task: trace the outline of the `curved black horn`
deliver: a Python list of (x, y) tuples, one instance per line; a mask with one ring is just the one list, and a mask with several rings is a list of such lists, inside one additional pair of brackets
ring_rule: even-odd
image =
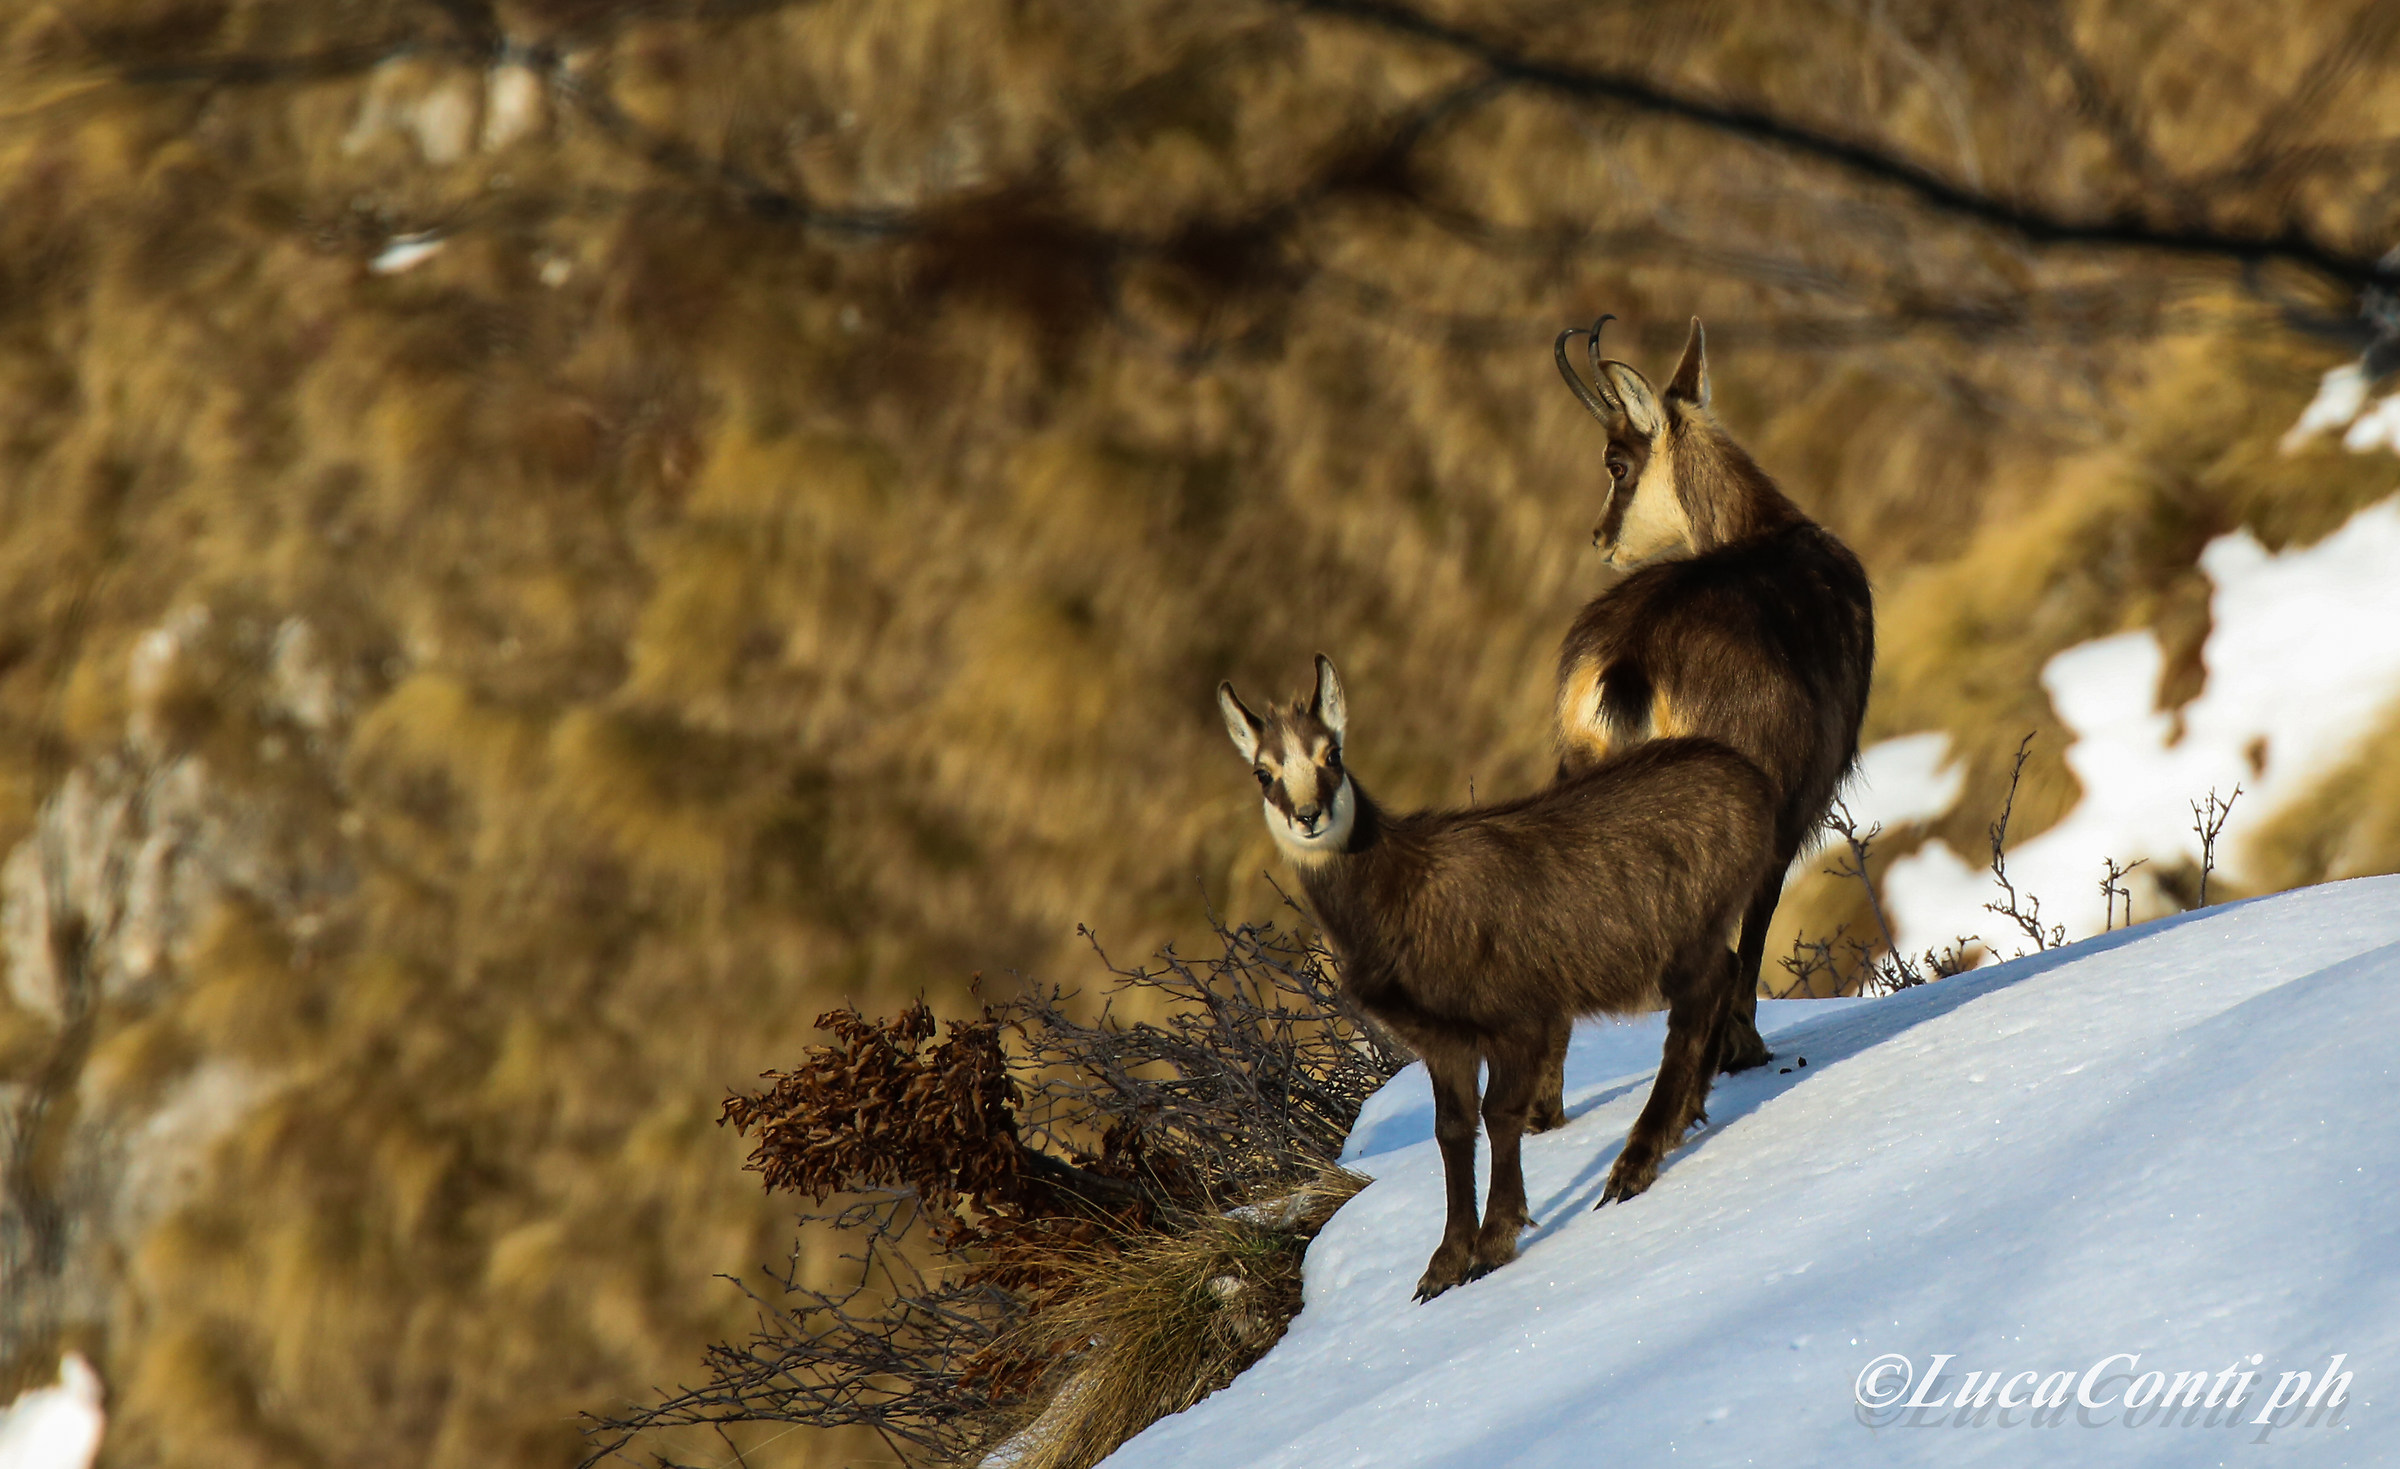
[[(1561, 375), (1590, 413), (1605, 425), (1625, 413), (1623, 407), (1609, 390), (1605, 378), (1598, 370), (1597, 340), (1600, 327), (1613, 318), (1613, 314), (1603, 314), (1587, 332), (1585, 328), (1571, 327), (1561, 331), (1554, 344), (1554, 356)], [(1567, 343), (1578, 334), (1588, 335), (1596, 383), (1588, 386), (1567, 356)]]
[(1622, 405), (1616, 394), (1609, 390), (1599, 346), (1602, 328), (1608, 322), (1616, 319), (1612, 313), (1604, 313), (1595, 319), (1587, 338), (1587, 356), (1590, 364), (1592, 376), (1602, 394), (1622, 412)]

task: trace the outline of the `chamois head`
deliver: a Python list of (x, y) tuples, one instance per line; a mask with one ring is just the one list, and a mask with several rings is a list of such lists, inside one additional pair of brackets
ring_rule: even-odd
[(1344, 850), (1356, 816), (1357, 798), (1341, 756), (1347, 709), (1338, 674), (1328, 658), (1317, 655), (1314, 696), (1260, 717), (1243, 704), (1229, 681), (1219, 684), (1218, 701), (1229, 735), (1246, 760), (1250, 761), (1262, 791), (1264, 817), (1276, 842), (1296, 865), (1310, 866)]
[[(1603, 314), (1589, 329), (1568, 328), (1556, 340), (1553, 355), (1569, 386), (1606, 431), (1604, 503), (1593, 537), (1609, 565), (1630, 569), (1652, 561), (1704, 551), (1776, 526), (1798, 514), (1743, 450), (1721, 431), (1708, 411), (1710, 391), (1702, 323), (1694, 317), (1681, 360), (1662, 394), (1630, 364), (1600, 357), (1600, 330), (1614, 315)], [(1577, 334), (1586, 336), (1593, 381), (1587, 384), (1568, 359), (1568, 344)]]

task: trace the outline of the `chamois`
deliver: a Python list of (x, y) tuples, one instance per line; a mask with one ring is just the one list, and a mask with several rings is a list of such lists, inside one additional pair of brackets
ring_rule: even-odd
[[(1604, 501), (1593, 539), (1609, 564), (1630, 573), (1587, 603), (1564, 640), (1559, 660), (1555, 725), (1562, 775), (1570, 775), (1646, 739), (1698, 736), (1729, 745), (1766, 773), (1776, 797), (1771, 864), (1743, 915), (1737, 955), (1742, 991), (1722, 1053), (1729, 1071), (1772, 1059), (1755, 1026), (1757, 990), (1767, 933), (1787, 871), (1854, 763), (1874, 656), (1870, 583), (1853, 552), (1791, 502), (1712, 416), (1703, 326), (1695, 317), (1680, 361), (1662, 395), (1632, 366), (1599, 355), (1604, 314), (1587, 330), (1569, 327), (1553, 344), (1557, 365), (1576, 395), (1606, 430)], [(1584, 334), (1594, 383), (1587, 385), (1568, 359), (1568, 343)], [(1551, 1076), (1537, 1110), (1536, 1125), (1558, 1121), (1558, 1078)]]
[[(1333, 664), (1319, 655), (1314, 698), (1258, 716), (1224, 682), (1218, 700), (1229, 733), (1262, 787), (1265, 821), (1340, 958), (1344, 992), (1415, 1048), (1429, 1070), (1448, 1196), (1446, 1230), (1416, 1289), (1421, 1301), (1510, 1261), (1527, 1214), (1519, 1145), (1551, 1038), (1579, 1014), (1632, 1014), (1667, 1004), (1669, 1030), (1654, 1088), (1612, 1168), (1601, 1203), (1633, 1197), (1653, 1183), (1661, 1160), (1703, 1112), (1736, 979), (1722, 938), (1761, 878), (1772, 827), (1772, 791), (1751, 762), (1714, 741), (1655, 740), (1520, 799), (1461, 810), (1386, 814), (1343, 763), (1347, 701)], [(1490, 1193), (1479, 1228), (1474, 1183), (1479, 1061), (1491, 1069), (1479, 1106), (1494, 1149)]]

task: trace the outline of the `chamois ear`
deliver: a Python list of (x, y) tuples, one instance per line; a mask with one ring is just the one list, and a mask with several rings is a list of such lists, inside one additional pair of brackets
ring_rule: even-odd
[(1230, 737), (1245, 761), (1255, 761), (1260, 739), (1264, 732), (1264, 723), (1240, 701), (1230, 681), (1221, 682), (1218, 692), (1218, 704)]
[(1315, 660), (1317, 682), (1312, 712), (1340, 741), (1344, 736), (1346, 725), (1346, 700), (1338, 674), (1329, 658), (1319, 653)]
[(1665, 427), (1665, 415), (1648, 381), (1636, 370), (1622, 362), (1610, 361), (1605, 363), (1602, 370), (1622, 407), (1630, 426), (1645, 437), (1654, 439)]
[(1679, 402), (1703, 408), (1707, 407), (1710, 399), (1710, 388), (1705, 357), (1705, 336), (1701, 320), (1694, 316), (1680, 362), (1666, 390), (1666, 397), (1670, 403)]

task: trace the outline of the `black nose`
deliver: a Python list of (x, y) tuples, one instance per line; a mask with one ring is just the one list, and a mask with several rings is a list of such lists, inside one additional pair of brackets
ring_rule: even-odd
[(1295, 819), (1307, 833), (1312, 834), (1322, 814), (1321, 807), (1312, 806), (1296, 810), (1294, 814)]

